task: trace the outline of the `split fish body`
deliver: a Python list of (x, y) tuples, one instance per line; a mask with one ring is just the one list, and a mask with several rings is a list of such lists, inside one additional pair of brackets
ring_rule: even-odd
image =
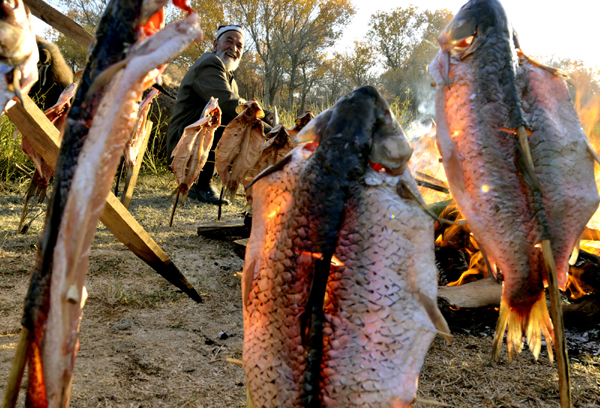
[(243, 273), (242, 288), (244, 307), (244, 348), (243, 359), (247, 384), (255, 407), (300, 407), (305, 363), (304, 348), (302, 343), (300, 323), (308, 297), (310, 285), (310, 275), (294, 270), (293, 231), (286, 229), (292, 215), (293, 193), (297, 186), (298, 179), (306, 163), (306, 159), (313, 153), (315, 145), (303, 143), (289, 153), (290, 161), (284, 168), (259, 180), (252, 186), (251, 195), (253, 216), (251, 234), (246, 251)]
[[(408, 353), (413, 342), (393, 338), (401, 332), (408, 336), (420, 331), (419, 323), (423, 323), (427, 334), (416, 342), (427, 349), (434, 327), (422, 317), (423, 306), (407, 305), (406, 320), (398, 310), (402, 305), (391, 306), (391, 299), (413, 301), (414, 295), (400, 293), (404, 271), (389, 272), (393, 266), (376, 261), (378, 256), (367, 248), (370, 244), (388, 248), (388, 239), (398, 238), (395, 232), (387, 234), (380, 229), (389, 229), (383, 218), (367, 213), (374, 209), (380, 216), (390, 209), (403, 218), (405, 209), (401, 203), (389, 204), (398, 196), (393, 187), (380, 191), (367, 186), (369, 180), (382, 178), (367, 168), (370, 159), (409, 177), (405, 166), (412, 152), (386, 103), (372, 87), (359, 88), (313, 120), (300, 136), (301, 140), (319, 142), (299, 145), (279, 164), (257, 176), (251, 187), (253, 210), (252, 234), (247, 248), (242, 286), (244, 303), (244, 364), (250, 397), (255, 407), (285, 407), (342, 406), (360, 391), (364, 373), (356, 374), (362, 364), (368, 361), (373, 369), (390, 373), (389, 357), (399, 363), (404, 357), (395, 353)], [(379, 379), (353, 406), (367, 407), (371, 401), (403, 401), (401, 406), (408, 406), (414, 399), (415, 376), (411, 374), (421, 366), (421, 355), (395, 371), (406, 390), (399, 389), (394, 381)], [(378, 300), (375, 295), (353, 311), (352, 333), (345, 332), (346, 310), (354, 301), (365, 302), (370, 295), (363, 291), (356, 295), (347, 292), (356, 289), (344, 281), (350, 276), (356, 280), (370, 281), (373, 288), (395, 280), (397, 286), (391, 288)], [(417, 216), (412, 222), (425, 221), (422, 230), (430, 232), (423, 240), (432, 253), (423, 262), (431, 261), (426, 273), (437, 273), (433, 261), (433, 222)], [(378, 342), (389, 336), (400, 345), (391, 345), (386, 356), (375, 351)], [(337, 267), (335, 256), (346, 259), (348, 266)], [(410, 334), (399, 326), (405, 323), (415, 326)], [(404, 243), (391, 243), (389, 250), (402, 248)], [(392, 257), (396, 262), (409, 255), (402, 253)], [(370, 208), (375, 199), (386, 201)], [(376, 327), (377, 321), (385, 326), (380, 332)], [(422, 284), (427, 287), (431, 279)], [(362, 347), (367, 344), (375, 348)]]
[[(542, 225), (551, 224), (552, 245), (559, 253), (557, 260), (562, 260), (582, 231), (588, 219), (569, 220), (559, 212), (569, 210), (563, 207), (570, 199), (565, 196), (597, 195), (595, 187), (589, 193), (579, 191), (592, 186), (589, 182), (581, 183), (581, 179), (590, 178), (593, 185), (593, 173), (574, 176), (574, 168), (586, 173), (590, 168), (590, 162), (581, 167), (573, 157), (561, 159), (565, 146), (572, 137), (562, 127), (573, 128), (561, 118), (555, 118), (559, 123), (554, 123), (548, 107), (554, 103), (549, 94), (542, 95), (549, 86), (536, 81), (536, 74), (526, 73), (518, 61), (514, 34), (499, 2), (495, 0), (472, 0), (464, 6), (440, 37), (441, 50), (429, 66), (429, 71), (436, 81), (436, 115), (438, 144), (451, 191), (474, 236), (486, 257), (494, 275), (503, 278), (503, 292), (493, 354), (498, 360), (504, 332), (508, 327), (507, 340), (510, 360), (514, 349), (520, 352), (524, 335), (536, 358), (541, 348), (541, 331), (550, 343), (554, 331), (546, 308), (544, 292), (545, 270), (540, 244), (544, 238)], [(530, 136), (535, 172), (540, 180), (547, 218), (544, 218), (539, 189), (526, 171), (525, 158), (515, 133), (520, 125), (538, 134)], [(563, 97), (556, 111), (568, 111), (569, 101)], [(559, 280), (564, 283), (567, 265), (561, 261)], [(568, 149), (582, 151), (580, 141)], [(547, 100), (541, 101), (535, 99), (536, 92)], [(563, 230), (567, 223), (574, 226), (567, 232)], [(589, 210), (572, 210), (583, 214)], [(551, 79), (545, 76), (542, 83)], [(575, 236), (559, 236), (565, 233)]]
[[(106, 47), (111, 47), (109, 38), (140, 32), (137, 17), (142, 3), (113, 2), (108, 5), (97, 35), (99, 46), (93, 52), (84, 76), (84, 83), (77, 94), (75, 105), (70, 111), (56, 170), (56, 182), (48, 212), (43, 239), (28, 295), (23, 323), (36, 337), (29, 350), (29, 378), (27, 407), (68, 407), (75, 359), (79, 344), (78, 333), (86, 296), (84, 282), (94, 233), (126, 142), (135, 123), (142, 92), (156, 79), (165, 63), (176, 56), (192, 42), (201, 40), (202, 36), (198, 17), (195, 12), (129, 47), (126, 63), (114, 71), (110, 82), (105, 83), (103, 97), (84, 95), (90, 88), (90, 66), (100, 67), (105, 61), (98, 61), (97, 57), (107, 52)], [(122, 30), (113, 34), (106, 28), (115, 23)], [(119, 15), (117, 19), (111, 19), (111, 12)], [(119, 47), (110, 54), (113, 58)], [(92, 105), (92, 111), (85, 110)]]
[(239, 185), (244, 179), (246, 175), (256, 163), (262, 152), (263, 144), (265, 139), (263, 122), (259, 119), (264, 117), (264, 112), (256, 100), (252, 99), (243, 105), (239, 105), (236, 109), (238, 116), (231, 121), (224, 130), (215, 150), (215, 167), (222, 181), (225, 190), (224, 194), (225, 198), (233, 199)]
[(412, 405), (417, 389), (417, 379), (427, 351), (437, 332), (421, 300), (422, 295), (432, 299), (437, 299), (437, 270), (435, 265), (433, 220), (427, 216), (416, 201), (400, 197), (396, 187), (402, 178), (406, 187), (419, 194), (408, 168), (399, 177), (369, 169), (365, 176), (366, 187), (359, 195), (353, 198), (347, 208), (335, 256), (342, 265), (333, 266), (327, 288), (327, 299), (325, 303), (324, 352), (322, 390), (323, 407), (408, 407)]
[(30, 13), (22, 0), (7, 1), (3, 0), (0, 4), (0, 109), (4, 109), (8, 101), (22, 93), (26, 95), (38, 78), (37, 63), (39, 59), (39, 53), (36, 43), (35, 36), (31, 28)]
[(551, 239), (551, 245), (557, 269), (558, 286), (563, 290), (567, 287), (568, 261), (587, 223), (596, 210), (600, 200), (594, 177), (594, 160), (589, 151), (589, 142), (582, 128), (569, 93), (565, 79), (533, 64), (527, 58), (520, 58), (518, 79), (523, 98), (523, 107), (529, 126), (533, 133), (529, 136), (529, 140), (535, 171), (541, 186)]
[(213, 141), (215, 130), (220, 126), (221, 114), (217, 99), (212, 98), (206, 106), (199, 120), (184, 129), (182, 137), (174, 149), (172, 153), (173, 160), (171, 166), (176, 176), (179, 186), (180, 191), (186, 194), (191, 186), (197, 179), (202, 169), (206, 163)]
[(128, 141), (127, 141), (124, 152), (124, 157), (125, 163), (128, 168), (133, 168), (135, 165), (143, 142), (147, 119), (148, 114), (153, 100), (160, 92), (157, 88), (152, 88), (144, 98), (140, 104), (138, 112), (138, 117), (136, 123)]

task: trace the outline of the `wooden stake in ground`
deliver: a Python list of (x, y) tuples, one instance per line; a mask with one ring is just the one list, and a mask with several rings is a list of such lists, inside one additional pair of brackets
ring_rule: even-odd
[[(104, 211), (100, 220), (115, 236), (135, 254), (162, 276), (197, 302), (201, 302), (201, 297), (164, 252), (112, 193), (109, 193)], [(59, 148), (59, 132), (43, 113), (27, 95), (23, 95), (23, 106), (19, 103), (15, 104), (6, 111), (9, 118), (29, 141), (51, 167), (54, 168)]]
[[(550, 240), (546, 239), (542, 241), (542, 251), (546, 269), (551, 310), (551, 316), (554, 327), (554, 337), (557, 360), (559, 379), (559, 388), (561, 404), (561, 408), (568, 408), (572, 407), (570, 372), (566, 346), (563, 316), (558, 285), (556, 267), (554, 257), (552, 251)], [(524, 126), (520, 126), (517, 131), (517, 136), (528, 163), (532, 171), (532, 175), (535, 176), (533, 162), (531, 154), (526, 130)], [(549, 236), (548, 231), (544, 231), (544, 235)]]

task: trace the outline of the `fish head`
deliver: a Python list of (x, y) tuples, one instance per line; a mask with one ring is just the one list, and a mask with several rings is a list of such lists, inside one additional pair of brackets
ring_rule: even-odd
[(148, 36), (165, 27), (165, 20), (164, 7), (169, 0), (144, 0), (142, 4), (139, 18), (137, 24), (141, 31)]
[[(498, 0), (469, 0), (458, 12), (442, 32), (438, 38), (438, 42), (444, 56), (443, 60), (444, 68), (443, 66), (444, 79), (448, 88), (450, 83), (449, 76), (449, 70), (451, 57), (456, 56), (463, 59), (476, 52), (481, 47), (481, 39), (485, 37), (490, 31), (507, 28), (509, 25), (506, 14), (501, 4)], [(509, 29), (510, 36), (512, 36), (513, 30)]]
[(282, 148), (287, 144), (290, 139), (290, 136), (286, 128), (282, 124), (278, 124), (266, 135), (267, 141), (272, 141), (272, 145), (278, 148)]
[(261, 119), (265, 117), (265, 114), (261, 107), (254, 97), (252, 99), (243, 104), (238, 105), (235, 110), (238, 115), (241, 114), (247, 115), (247, 116)]
[(370, 154), (370, 161), (381, 165), (387, 168), (394, 175), (402, 174), (406, 168), (408, 162), (412, 154), (413, 150), (406, 138), (402, 128), (392, 113), (386, 100), (382, 96), (375, 102), (375, 117), (376, 119), (374, 128), (372, 146)]

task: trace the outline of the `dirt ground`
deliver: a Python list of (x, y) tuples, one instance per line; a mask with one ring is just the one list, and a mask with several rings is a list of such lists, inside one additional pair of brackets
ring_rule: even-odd
[[(198, 237), (196, 230), (199, 223), (216, 220), (217, 207), (189, 202), (176, 213), (173, 229), (167, 226), (172, 202), (167, 198), (176, 185), (170, 175), (141, 177), (130, 209), (133, 215), (170, 257), (201, 295), (205, 302), (197, 304), (175, 289), (113, 237), (103, 225), (99, 226), (92, 249), (86, 285), (89, 293), (80, 332), (80, 349), (76, 362), (71, 401), (71, 407), (245, 407), (245, 382), (242, 367), (226, 362), (226, 358), (242, 359), (243, 330), (240, 279), (233, 275), (242, 270), (243, 261), (234, 252), (232, 242)], [(493, 321), (489, 321), (486, 330), (460, 330), (455, 333), (453, 346), (448, 346), (438, 337), (430, 349), (420, 377), (418, 398), (442, 402), (458, 407), (559, 407), (556, 364), (550, 364), (544, 352), (537, 363), (527, 349), (511, 363), (490, 361)], [(0, 191), (0, 390), (4, 388), (18, 339), (23, 303), (43, 216), (38, 217), (26, 235), (16, 234), (23, 201), (23, 191)], [(600, 356), (592, 353), (571, 356), (574, 407), (600, 407)], [(224, 220), (242, 219), (242, 197), (238, 196), (238, 205), (224, 207)], [(415, 407), (432, 406), (419, 403)]]

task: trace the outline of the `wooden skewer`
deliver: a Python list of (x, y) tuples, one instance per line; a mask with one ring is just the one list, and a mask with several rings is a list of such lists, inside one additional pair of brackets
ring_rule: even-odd
[[(559, 389), (561, 404), (562, 408), (572, 408), (570, 373), (565, 338), (564, 323), (559, 291), (558, 287), (556, 266), (551, 246), (550, 240), (546, 239), (542, 241), (542, 252), (547, 273), (547, 277), (550, 302), (551, 316), (554, 327), (554, 337), (557, 360), (559, 379)], [(526, 130), (524, 126), (520, 126), (517, 131), (517, 136), (529, 164), (533, 170), (533, 162), (529, 146)]]
[(22, 327), (15, 355), (9, 376), (3, 401), (2, 408), (12, 408), (16, 406), (18, 396), (26, 362), (27, 351), (29, 344), (29, 330), (24, 327)]
[(243, 365), (243, 364), (242, 360), (231, 358), (226, 358), (226, 362), (227, 362), (239, 365)]

